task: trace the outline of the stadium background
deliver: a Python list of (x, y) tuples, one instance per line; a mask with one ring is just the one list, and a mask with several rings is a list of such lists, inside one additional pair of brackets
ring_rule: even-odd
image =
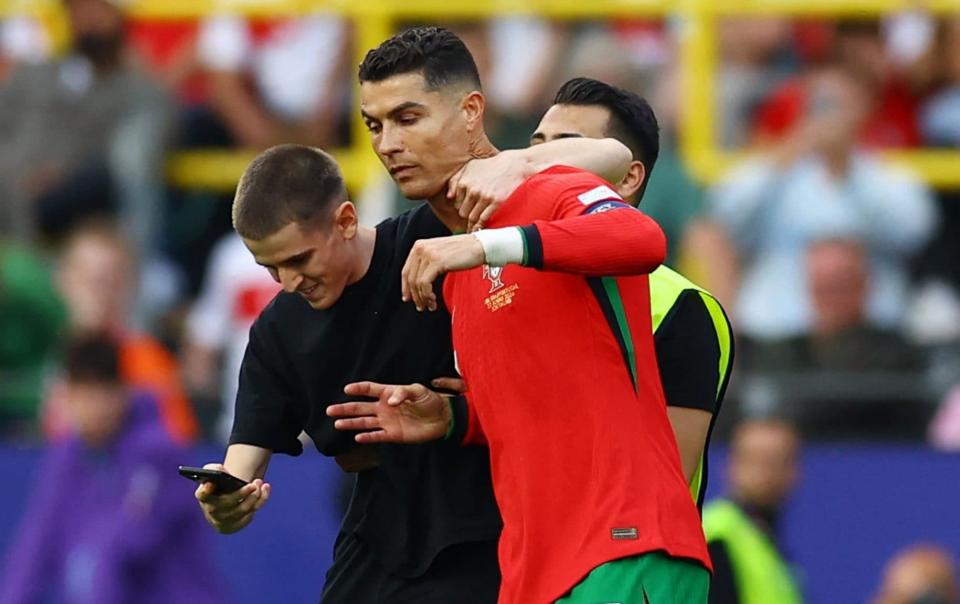
[[(960, 9), (955, 2), (858, 1), (552, 1), (500, 2), (260, 0), (135, 0), (114, 2), (125, 11), (125, 63), (163, 103), (147, 103), (142, 95), (113, 90), (117, 102), (158, 106), (145, 114), (154, 128), (125, 130), (97, 145), (72, 141), (78, 152), (66, 162), (53, 151), (72, 135), (36, 127), (40, 137), (29, 153), (16, 144), (16, 128), (30, 121), (2, 96), (18, 69), (62, 60), (72, 47), (69, 24), (58, 1), (0, 1), (0, 216), (1, 251), (0, 325), (25, 324), (13, 299), (12, 264), (31, 267), (28, 289), (60, 302), (24, 344), (9, 338), (0, 348), (0, 469), (15, 493), (0, 505), (0, 548), (5, 550), (32, 486), (45, 440), (63, 437), (62, 417), (57, 413), (57, 350), (73, 329), (74, 298), (63, 290), (64, 244), (81, 219), (29, 215), (30, 229), (20, 229), (6, 211), (24, 199), (48, 200), (52, 191), (90, 214), (117, 215), (138, 262), (123, 320), (123, 332), (150, 335), (173, 366), (157, 388), (172, 433), (198, 447), (183, 463), (217, 459), (228, 420), (223, 411), (245, 324), (272, 292), (229, 239), (229, 197), (243, 167), (257, 149), (290, 138), (334, 149), (365, 220), (372, 222), (404, 207), (371, 152), (355, 103), (355, 66), (365, 52), (405, 24), (440, 23), (459, 31), (477, 55), (491, 105), (490, 130), (504, 148), (523, 145), (560, 82), (577, 74), (608, 80), (650, 97), (662, 123), (665, 149), (647, 202), (670, 236), (672, 263), (716, 293), (740, 327), (741, 275), (772, 249), (740, 250), (717, 208), (723, 183), (736, 176), (735, 168), (790, 138), (790, 87), (844, 48), (860, 60), (875, 58), (884, 78), (873, 90), (876, 118), (892, 127), (864, 144), (865, 152), (916, 175), (937, 218), (910, 250), (876, 252), (904, 275), (910, 287), (895, 300), (899, 313), (865, 317), (885, 338), (853, 342), (852, 353), (815, 361), (789, 356), (776, 367), (763, 361), (790, 346), (788, 337), (813, 337), (809, 324), (788, 335), (759, 327), (738, 334), (739, 362), (720, 426), (714, 468), (723, 466), (723, 438), (740, 416), (777, 415), (796, 420), (805, 438), (802, 478), (785, 516), (785, 542), (801, 573), (811, 603), (868, 601), (890, 556), (911, 543), (928, 540), (960, 553), (960, 528), (951, 504), (960, 496), (960, 424), (960, 254), (956, 245), (960, 212)], [(238, 601), (308, 601), (318, 594), (343, 498), (344, 481), (335, 465), (308, 451), (307, 459), (277, 460), (270, 470), (276, 499), (242, 535), (214, 538), (218, 564)], [(103, 157), (109, 183), (121, 179), (112, 170), (140, 176), (124, 186), (107, 187), (104, 203), (90, 204), (85, 182), (62, 175)], [(48, 154), (63, 164), (38, 192), (13, 177), (41, 165)], [(171, 390), (186, 392), (186, 415), (171, 411)], [(155, 149), (160, 160), (124, 153), (130, 146)], [(871, 255), (877, 242), (843, 233)], [(713, 472), (710, 493), (723, 492), (722, 471)], [(888, 359), (863, 360), (881, 342)], [(230, 101), (244, 95), (255, 113)], [(187, 483), (173, 497), (191, 497)]]

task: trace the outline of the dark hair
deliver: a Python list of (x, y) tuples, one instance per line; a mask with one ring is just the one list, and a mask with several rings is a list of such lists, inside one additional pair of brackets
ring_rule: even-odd
[(606, 108), (611, 116), (605, 134), (620, 141), (631, 150), (634, 160), (642, 162), (646, 172), (644, 183), (638, 194), (638, 198), (642, 197), (659, 154), (659, 126), (655, 115), (647, 100), (634, 93), (594, 79), (580, 77), (571, 79), (562, 85), (554, 99), (553, 104), (586, 106), (595, 105)]
[(447, 29), (433, 26), (424, 26), (405, 30), (384, 41), (376, 48), (369, 51), (359, 67), (359, 82), (379, 82), (394, 76), (418, 71), (422, 72), (429, 90), (435, 90), (452, 84), (467, 83), (479, 90), (481, 86), (479, 74), (473, 56), (460, 38)]
[(319, 149), (300, 145), (285, 144), (273, 147), (259, 154), (245, 170), (238, 185), (233, 204), (233, 226), (241, 237), (257, 241), (264, 239), (291, 223), (315, 227), (321, 226), (335, 205), (347, 199), (346, 189), (338, 166), (331, 156)]
[(119, 344), (114, 338), (104, 333), (91, 333), (74, 337), (67, 344), (64, 357), (64, 367), (68, 381), (74, 383), (121, 384)]

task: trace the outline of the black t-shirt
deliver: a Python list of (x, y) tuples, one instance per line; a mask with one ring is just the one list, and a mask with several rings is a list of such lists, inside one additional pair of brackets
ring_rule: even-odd
[[(689, 288), (680, 294), (654, 334), (656, 354), (665, 398), (668, 406), (700, 409), (715, 415), (719, 410), (723, 397), (724, 386), (721, 382), (720, 364), (721, 354), (715, 325), (698, 291)], [(732, 349), (727, 360), (727, 370), (724, 378), (728, 377), (733, 360)]]
[[(418, 312), (413, 304), (401, 302), (401, 269), (415, 240), (450, 234), (426, 204), (379, 224), (370, 268), (358, 282), (349, 286), (332, 309), (315, 311), (297, 294), (279, 293), (253, 325), (241, 370), (234, 425), (229, 443), (250, 444), (297, 456), (303, 449), (297, 437), (304, 429), (324, 455), (337, 455), (355, 446), (352, 433), (336, 431), (324, 410), (331, 404), (349, 400), (342, 390), (347, 383), (368, 380), (391, 384), (426, 383), (437, 377), (455, 376), (449, 314), (444, 307), (435, 312)], [(487, 448), (462, 447), (450, 441), (421, 445), (379, 445), (380, 468), (359, 473), (351, 504), (340, 530), (358, 535), (387, 569), (404, 576), (422, 575), (438, 552), (451, 544), (496, 539), (502, 526), (492, 491)]]

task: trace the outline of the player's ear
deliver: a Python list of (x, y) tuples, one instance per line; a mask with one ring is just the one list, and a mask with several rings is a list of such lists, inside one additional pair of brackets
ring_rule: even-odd
[(639, 161), (632, 161), (626, 173), (617, 186), (617, 192), (626, 199), (628, 199), (638, 192), (644, 184), (646, 177), (646, 172), (644, 164)]
[(486, 101), (485, 97), (482, 92), (474, 90), (467, 94), (463, 99), (461, 103), (461, 110), (463, 111), (465, 119), (467, 123), (467, 132), (473, 132), (478, 130), (478, 126), (482, 126), (485, 109)]
[(345, 239), (351, 239), (356, 235), (358, 228), (358, 217), (355, 205), (349, 201), (344, 201), (336, 207), (334, 214), (333, 226), (341, 235)]

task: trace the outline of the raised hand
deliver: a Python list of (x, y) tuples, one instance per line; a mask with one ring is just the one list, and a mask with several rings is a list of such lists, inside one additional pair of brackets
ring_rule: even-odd
[(377, 398), (376, 402), (349, 402), (332, 405), (327, 408), (328, 416), (338, 418), (334, 425), (337, 430), (363, 430), (354, 437), (358, 443), (421, 443), (444, 438), (452, 420), (452, 415), (448, 402), (444, 397), (420, 384), (402, 385), (387, 385), (370, 382), (360, 382), (347, 385), (344, 390), (347, 395)]

